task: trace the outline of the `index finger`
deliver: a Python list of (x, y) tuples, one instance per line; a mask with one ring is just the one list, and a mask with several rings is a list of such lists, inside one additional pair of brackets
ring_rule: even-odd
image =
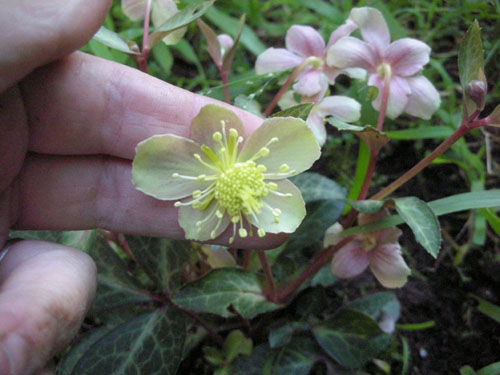
[(250, 113), (206, 97), (192, 93), (164, 82), (131, 68), (82, 53), (76, 53), (64, 59), (36, 71), (22, 82), (22, 88), (31, 131), (29, 149), (38, 153), (63, 155), (104, 154), (129, 159), (133, 158), (137, 143), (153, 135), (169, 133), (186, 137), (189, 133), (189, 124), (203, 106), (215, 103), (229, 108), (238, 115), (250, 133), (263, 121)]

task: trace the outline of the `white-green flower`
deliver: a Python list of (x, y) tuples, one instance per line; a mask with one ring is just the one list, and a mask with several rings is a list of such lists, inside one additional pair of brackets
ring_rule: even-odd
[(191, 140), (170, 134), (154, 136), (138, 144), (133, 165), (133, 182), (136, 188), (160, 200), (176, 200), (175, 206), (179, 208), (179, 224), (183, 228), (188, 239), (203, 241), (216, 238), (232, 225), (231, 243), (237, 234), (242, 238), (256, 234), (261, 237), (268, 233), (293, 232), (305, 217), (305, 206), (300, 192), (287, 178), (302, 172), (309, 168), (320, 155), (319, 145), (304, 121), (289, 117), (280, 117), (268, 119), (247, 138), (243, 124), (233, 112), (215, 105), (208, 105), (203, 108), (191, 124)]

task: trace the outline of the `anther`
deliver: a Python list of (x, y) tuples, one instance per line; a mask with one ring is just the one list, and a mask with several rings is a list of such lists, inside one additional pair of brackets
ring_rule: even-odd
[(197, 179), (198, 182), (203, 182), (205, 181), (207, 176), (204, 174), (202, 174), (198, 176)]
[(174, 207), (178, 207), (182, 206), (182, 203), (179, 201), (177, 201), (174, 203)]
[(202, 193), (201, 190), (194, 190), (192, 194), (193, 198), (198, 198), (200, 197)]
[(217, 131), (213, 133), (213, 140), (217, 142), (220, 142), (222, 139), (222, 134), (218, 131)]
[(179, 173), (173, 173), (172, 176), (172, 178), (176, 178), (174, 179), (180, 178), (180, 177)]
[(265, 236), (266, 234), (265, 230), (261, 228), (259, 228), (257, 234), (258, 232), (258, 236), (261, 238)]
[(257, 166), (257, 170), (260, 172), (264, 173), (268, 170), (267, 169), (264, 165), (261, 164)]
[(282, 164), (279, 169), (281, 173), (285, 173), (289, 171), (290, 167), (286, 164)]
[(276, 208), (271, 210), (273, 211), (272, 212), (273, 216), (276, 216), (277, 217), (281, 215), (282, 213), (282, 211), (280, 209)]
[(277, 191), (278, 187), (278, 185), (277, 184), (273, 182), (268, 182), (266, 186), (267, 186), (269, 190), (276, 191)]
[(259, 155), (263, 157), (265, 157), (269, 155), (270, 151), (267, 147), (262, 147), (259, 151)]
[(232, 128), (230, 128), (230, 136), (234, 138), (238, 138), (238, 134), (239, 135), (236, 129)]
[(215, 214), (218, 219), (222, 219), (223, 217), (223, 215), (221, 211), (219, 210), (217, 210)]
[(243, 238), (247, 237), (248, 233), (247, 233), (246, 229), (242, 228), (240, 228), (238, 232), (240, 237)]

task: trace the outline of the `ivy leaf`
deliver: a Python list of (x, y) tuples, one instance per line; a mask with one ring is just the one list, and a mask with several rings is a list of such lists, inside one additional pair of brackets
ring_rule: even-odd
[(186, 6), (185, 8), (174, 15), (159, 27), (149, 36), (147, 49), (150, 50), (158, 43), (170, 33), (187, 25), (202, 16), (213, 4), (215, 0), (209, 0), (211, 1), (199, 2)]
[(102, 44), (110, 48), (132, 55), (140, 55), (140, 51), (139, 48), (135, 42), (126, 40), (116, 33), (102, 26), (98, 31), (93, 37), (93, 40)]
[(303, 173), (290, 179), (301, 191), (303, 198), (306, 203), (307, 212), (307, 216), (296, 231), (291, 236), (287, 242), (285, 252), (289, 252), (298, 250), (307, 247), (316, 242), (321, 241), (327, 228), (334, 224), (343, 212), (346, 202), (347, 191), (338, 185), (333, 181), (325, 177), (315, 173)]
[(371, 341), (383, 334), (377, 323), (368, 316), (358, 311), (346, 309), (342, 309), (330, 320), (319, 323), (313, 327), (312, 331), (319, 345), (334, 359), (343, 366), (350, 369), (356, 369), (361, 367), (380, 352), (382, 348), (377, 345), (377, 341)]
[(294, 117), (299, 118), (305, 121), (306, 121), (314, 105), (313, 103), (302, 103), (304, 104), (299, 104), (286, 109), (282, 111), (276, 113), (271, 116), (272, 117)]
[(182, 357), (186, 332), (184, 316), (176, 310), (169, 308), (162, 308), (152, 313), (142, 315), (119, 326), (108, 332), (88, 348), (74, 367), (70, 375), (90, 375), (111, 374), (115, 375), (136, 374), (153, 375), (158, 374), (175, 375)]
[(477, 109), (477, 105), (471, 98), (468, 92), (468, 86), (474, 80), (486, 83), (486, 79), (484, 75), (484, 50), (482, 45), (480, 28), (476, 19), (468, 30), (461, 44), (458, 59), (459, 74), (464, 97), (464, 107), (465, 115), (469, 116)]
[(239, 356), (231, 363), (232, 374), (243, 375), (263, 375), (265, 372), (266, 365), (271, 360), (272, 352), (267, 344), (262, 344), (253, 349), (252, 353), (248, 356)]
[(252, 318), (259, 314), (280, 308), (282, 306), (269, 302), (266, 298), (256, 274), (236, 268), (224, 268), (215, 270), (201, 278), (183, 287), (173, 298), (173, 302), (182, 308), (196, 312), (216, 314), (223, 317), (230, 317), (235, 315), (228, 309), (231, 307), (239, 314), (245, 318)]
[(189, 260), (191, 245), (190, 241), (170, 240), (150, 237), (130, 236), (125, 237), (138, 263), (156, 285), (160, 291), (167, 290), (171, 292), (179, 288), (181, 283), (180, 276), (182, 268)]
[(270, 331), (269, 338), (269, 344), (271, 348), (278, 348), (288, 344), (292, 340), (293, 334), (299, 331), (305, 331), (310, 329), (310, 324), (303, 322), (291, 322), (284, 325), (274, 329)]
[(327, 121), (339, 131), (347, 131), (352, 132), (366, 143), (371, 153), (377, 155), (382, 148), (391, 140), (385, 133), (379, 131), (371, 126), (366, 126), (362, 127), (349, 124), (342, 121), (334, 117), (330, 117)]
[(356, 310), (366, 314), (375, 320), (379, 320), (383, 313), (388, 313), (396, 322), (399, 318), (400, 312), (400, 305), (395, 294), (388, 292), (379, 292), (354, 301), (349, 304), (348, 308), (352, 310)]
[(91, 249), (89, 254), (94, 260), (98, 269), (98, 284), (96, 297), (91, 311), (93, 315), (97, 315), (103, 312), (108, 311), (121, 306), (138, 303), (151, 302), (151, 297), (143, 289), (142, 285), (128, 273), (126, 265), (113, 249), (109, 247), (102, 237), (98, 236)]
[(297, 375), (308, 375), (318, 360), (320, 360), (323, 354), (321, 349), (311, 337), (307, 336), (296, 336), (285, 346), (275, 351), (272, 364), (269, 372), (267, 373), (274, 375), (288, 375), (292, 374)]
[(425, 250), (436, 259), (441, 245), (441, 238), (439, 222), (435, 214), (428, 204), (421, 200), (415, 197), (406, 197), (402, 198), (394, 199), (397, 211), (406, 224), (411, 228), (417, 241), (423, 246)]
[(9, 234), (9, 238), (19, 238), (27, 240), (37, 240), (57, 243), (66, 246), (76, 248), (85, 252), (88, 253), (93, 244), (96, 239), (96, 231), (92, 230), (86, 230), (82, 231), (11, 231)]

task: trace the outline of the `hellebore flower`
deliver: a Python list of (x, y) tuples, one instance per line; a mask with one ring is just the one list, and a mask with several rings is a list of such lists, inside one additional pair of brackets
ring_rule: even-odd
[[(152, 0), (151, 20), (155, 27), (159, 27), (178, 12), (178, 8), (176, 2), (173, 0)], [(139, 21), (145, 18), (146, 8), (148, 0), (121, 0), (121, 7), (126, 16), (133, 21)], [(170, 45), (178, 43), (185, 33), (187, 28), (183, 27), (168, 34), (163, 40), (165, 44)]]
[(440, 106), (440, 100), (439, 93), (428, 79), (418, 74), (429, 61), (430, 47), (426, 44), (416, 39), (406, 38), (392, 42), (388, 27), (381, 13), (376, 9), (367, 7), (353, 9), (350, 14), (349, 21), (355, 23), (359, 28), (364, 41), (348, 36), (341, 38), (329, 49), (327, 59), (328, 64), (341, 69), (353, 67), (362, 68), (368, 71), (369, 75), (368, 85), (375, 86), (379, 89), (379, 94), (373, 105), (375, 109), (380, 110), (383, 92), (386, 85), (390, 87), (387, 112), (387, 116), (394, 119), (404, 112), (423, 119), (429, 119)]
[[(356, 236), (354, 240), (348, 243), (335, 253), (331, 265), (331, 271), (334, 276), (341, 278), (351, 278), (359, 275), (369, 266), (371, 270), (379, 282), (386, 288), (398, 288), (404, 286), (410, 271), (403, 258), (398, 240), (402, 232), (398, 229), (394, 228), (390, 228), (371, 233)], [(343, 229), (341, 225), (337, 223), (328, 229), (325, 235), (324, 246), (326, 247), (334, 245), (340, 241), (340, 237), (338, 235)], [(373, 220), (378, 215), (360, 215), (360, 225)]]
[[(324, 123), (326, 117), (331, 116), (335, 117), (345, 122), (355, 122), (359, 120), (361, 115), (361, 105), (354, 99), (344, 96), (331, 96), (324, 98), (317, 104), (315, 104), (308, 117), (306, 123), (313, 133), (320, 146), (323, 146), (326, 141), (327, 135)], [(293, 96), (293, 91), (288, 91), (279, 102), (280, 107), (283, 109), (289, 108), (298, 104), (298, 103)]]
[(316, 30), (309, 26), (294, 25), (287, 32), (285, 41), (286, 49), (282, 48), (269, 48), (259, 55), (257, 59), (255, 68), (257, 75), (282, 71), (303, 65), (304, 69), (298, 77), (292, 89), (297, 93), (303, 96), (309, 97), (319, 95), (320, 99), (324, 96), (328, 88), (328, 84), (335, 84), (335, 79), (342, 71), (341, 69), (333, 68), (327, 65), (325, 61), (328, 49), (338, 40), (342, 37), (350, 34), (357, 26), (353, 23), (349, 23), (341, 27), (332, 33), (330, 40), (326, 48), (322, 37)]
[(202, 108), (191, 124), (191, 140), (170, 134), (154, 136), (138, 144), (133, 165), (132, 178), (135, 188), (160, 200), (176, 200), (174, 205), (179, 208), (179, 224), (184, 229), (187, 239), (202, 241), (216, 238), (231, 225), (233, 233), (230, 242), (234, 241), (237, 233), (242, 238), (253, 235), (253, 225), (257, 230), (257, 235), (262, 237), (267, 233), (293, 232), (305, 217), (305, 205), (300, 192), (287, 178), (308, 169), (320, 155), (320, 149), (312, 133), (301, 119), (286, 117), (268, 119), (247, 138), (243, 125), (237, 116), (229, 110), (215, 105), (209, 105)]

